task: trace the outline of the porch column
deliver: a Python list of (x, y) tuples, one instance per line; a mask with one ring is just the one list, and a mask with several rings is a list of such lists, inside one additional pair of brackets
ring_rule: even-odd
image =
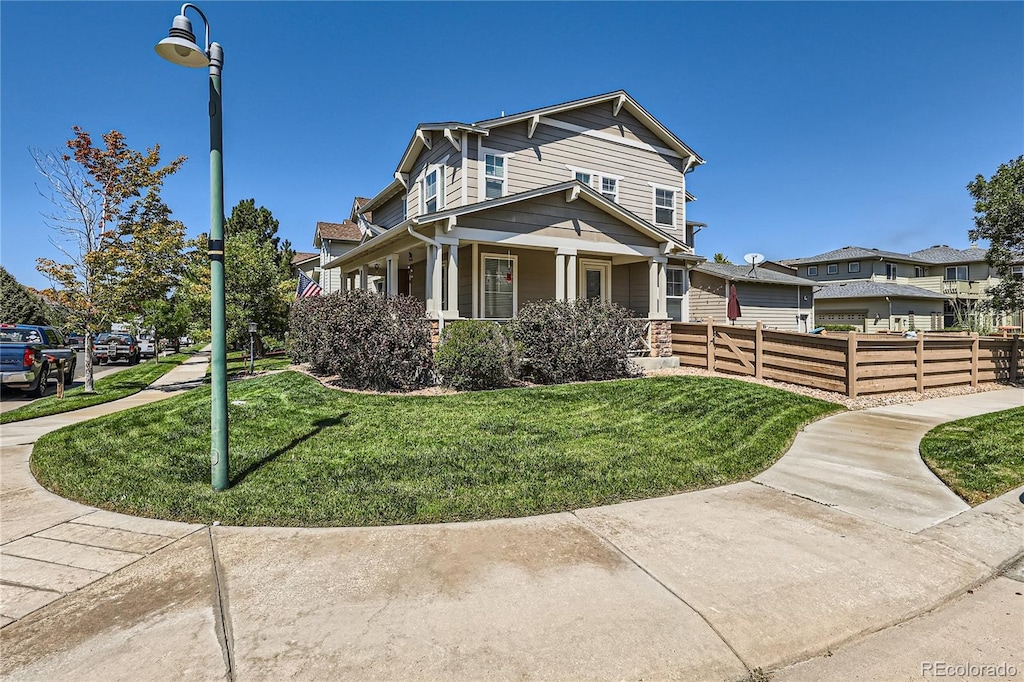
[(565, 300), (566, 258), (565, 254), (561, 253), (556, 253), (555, 260), (555, 300), (560, 301)]
[(667, 318), (667, 259), (656, 260), (658, 267), (658, 287), (659, 291), (658, 306), (658, 311), (663, 318)]
[(667, 274), (666, 270), (667, 258), (661, 256), (649, 258), (649, 309), (648, 318), (653, 319), (667, 319)]
[(566, 258), (567, 262), (566, 273), (566, 300), (572, 301), (578, 299), (577, 276), (577, 253), (568, 253)]
[(399, 273), (398, 269), (399, 259), (399, 254), (393, 254), (386, 257), (386, 292), (388, 297), (395, 297), (398, 293), (398, 281)]
[(364, 264), (359, 269), (359, 288), (365, 292), (368, 288), (368, 266)]
[(425, 294), (426, 312), (435, 316), (441, 310), (442, 264), (442, 249), (438, 246), (427, 245), (426, 249), (427, 253), (425, 279)]
[(458, 291), (459, 273), (458, 240), (456, 240), (448, 245), (447, 282), (446, 281), (448, 305), (445, 311), (445, 318), (459, 318)]
[(472, 318), (476, 319), (480, 317), (480, 294), (479, 290), (480, 284), (480, 276), (479, 269), (480, 265), (479, 246), (477, 243), (473, 243), (471, 249), (471, 256), (472, 260), (471, 267), (472, 280), (471, 284), (472, 294), (472, 303), (471, 310)]

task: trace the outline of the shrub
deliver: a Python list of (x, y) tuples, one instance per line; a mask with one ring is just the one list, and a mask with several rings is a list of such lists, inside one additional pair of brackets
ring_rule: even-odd
[(859, 328), (852, 325), (834, 324), (825, 324), (820, 326), (826, 331), (840, 332), (855, 331), (859, 331)]
[(444, 384), (460, 390), (477, 390), (506, 387), (510, 385), (516, 373), (517, 364), (511, 343), (502, 327), (496, 323), (482, 320), (465, 320), (451, 323), (444, 328), (439, 345), (434, 357), (435, 368)]
[(431, 383), (431, 332), (429, 323), (424, 318), (423, 303), (406, 296), (387, 298), (375, 292), (354, 290), (294, 301), (290, 315), (288, 353), (294, 362), (308, 364), (313, 374), (338, 376), (337, 384), (352, 388), (382, 390), (407, 390)]
[(521, 360), (521, 377), (544, 384), (619, 378), (635, 375), (636, 369), (629, 359), (629, 352), (639, 347), (644, 322), (632, 316), (631, 312), (617, 304), (591, 300), (541, 301), (525, 305), (509, 325), (509, 331)]

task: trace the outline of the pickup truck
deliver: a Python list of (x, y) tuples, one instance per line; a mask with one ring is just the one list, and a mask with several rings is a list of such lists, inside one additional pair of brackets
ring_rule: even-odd
[(156, 340), (151, 337), (140, 337), (138, 340), (139, 352), (141, 358), (151, 358), (156, 357), (158, 348)]
[(44, 326), (0, 324), (0, 384), (4, 388), (17, 388), (25, 390), (31, 397), (40, 397), (44, 394), (49, 378), (57, 372), (62, 363), (64, 368), (64, 382), (69, 385), (73, 380), (77, 359), (75, 352), (66, 345), (60, 333), (55, 328)]
[(140, 361), (140, 351), (138, 343), (132, 335), (125, 333), (102, 333), (96, 336), (93, 349), (95, 362), (102, 364), (123, 360), (132, 366)]

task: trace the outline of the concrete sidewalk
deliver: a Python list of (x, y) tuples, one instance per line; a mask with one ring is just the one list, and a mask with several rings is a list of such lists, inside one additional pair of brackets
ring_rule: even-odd
[[(927, 469), (913, 464), (917, 443), (927, 424), (1024, 403), (1024, 390), (1009, 390), (913, 404), (913, 413), (892, 415), (893, 408), (848, 413), (813, 424), (785, 457), (756, 481), (657, 499), (532, 518), (425, 526), (319, 529), (207, 527), (178, 525), (122, 528), (153, 539), (150, 545), (107, 539), (105, 549), (137, 555), (125, 567), (76, 589), (75, 576), (64, 577), (65, 595), (37, 610), (23, 597), (24, 616), (0, 629), (0, 674), (11, 679), (283, 679), (641, 678), (711, 680), (746, 679), (756, 667), (771, 671), (833, 651), (876, 657), (892, 626), (937, 608), (919, 621), (923, 630), (955, 620), (966, 590), (985, 584), (983, 594), (1006, 595), (1002, 583), (986, 583), (1024, 551), (1024, 488), (973, 509), (957, 507)], [(118, 528), (111, 522), (165, 524), (91, 510), (42, 492), (27, 473), (28, 446), (8, 448), (5, 430), (3, 497), (8, 498), (8, 470), (31, 501), (12, 506), (25, 510), (12, 533), (3, 535), (3, 581), (23, 574), (21, 560), (71, 567), (79, 540), (90, 546), (80, 527)], [(891, 419), (894, 427), (880, 432), (892, 448), (877, 458), (877, 441), (856, 436), (877, 427)], [(999, 598), (984, 603), (1005, 605), (1011, 622), (1024, 619), (1022, 602)], [(782, 670), (797, 679), (832, 677), (826, 667)], [(920, 515), (897, 501), (910, 490), (928, 511)], [(127, 557), (103, 555), (109, 564), (92, 563), (81, 570), (101, 572)], [(964, 616), (963, 622), (1002, 627), (1003, 620)], [(899, 671), (880, 660), (873, 670), (884, 678)], [(56, 554), (40, 540), (68, 543)], [(814, 474), (798, 478), (803, 460)], [(8, 450), (22, 452), (8, 466)], [(832, 470), (823, 464), (847, 456)]]

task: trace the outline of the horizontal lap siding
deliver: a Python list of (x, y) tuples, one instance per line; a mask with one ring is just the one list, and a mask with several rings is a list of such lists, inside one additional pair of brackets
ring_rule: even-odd
[(648, 182), (677, 189), (675, 230), (685, 231), (682, 207), (683, 176), (679, 159), (661, 156), (655, 152), (639, 149), (541, 124), (537, 128), (532, 138), (526, 138), (526, 123), (495, 128), (484, 141), (485, 147), (502, 152), (511, 152), (516, 155), (508, 161), (509, 193), (513, 194), (574, 179), (574, 175), (566, 166), (623, 177), (619, 182), (619, 204), (649, 222), (653, 222), (653, 190)]
[[(546, 196), (515, 204), (491, 209), (460, 217), (459, 226), (522, 234), (535, 234), (554, 237), (570, 238), (593, 242), (625, 244), (635, 246), (655, 246), (656, 242), (582, 200), (578, 200), (571, 205), (566, 205), (562, 194)], [(580, 243), (580, 250), (586, 250), (585, 243)]]
[(460, 163), (460, 154), (439, 132), (427, 133), (433, 137), (432, 149), (423, 151), (417, 159), (409, 176), (409, 186), (408, 217), (414, 217), (420, 214), (420, 183), (425, 167), (430, 164), (439, 163), (445, 156), (449, 156), (444, 172), (445, 193), (447, 197), (450, 188), (449, 184), (455, 183), (452, 165)]
[(611, 295), (613, 302), (632, 311), (639, 317), (646, 317), (649, 313), (649, 266), (645, 263), (635, 263), (633, 264), (613, 266), (611, 277)]
[(664, 148), (669, 146), (625, 109), (620, 109), (619, 115), (614, 115), (614, 102), (606, 102), (588, 107), (560, 112), (549, 117), (575, 125), (588, 128), (609, 135), (620, 137), (626, 140), (640, 142), (653, 146)]
[[(797, 306), (797, 288), (783, 285), (761, 285), (745, 283), (737, 283), (737, 295), (740, 303), (741, 317), (737, 319), (737, 323), (751, 325), (760, 320), (764, 326), (786, 330), (798, 331), (800, 327)], [(801, 312), (811, 313), (809, 309)]]
[(373, 211), (372, 219), (374, 224), (387, 228), (392, 227), (400, 223), (404, 220), (403, 209), (403, 193), (399, 194), (385, 202), (378, 208)]
[(724, 283), (720, 280), (699, 272), (690, 272), (690, 288), (689, 292), (690, 300), (690, 319), (696, 321), (704, 321), (711, 319), (722, 321), (726, 319), (727, 307)]

